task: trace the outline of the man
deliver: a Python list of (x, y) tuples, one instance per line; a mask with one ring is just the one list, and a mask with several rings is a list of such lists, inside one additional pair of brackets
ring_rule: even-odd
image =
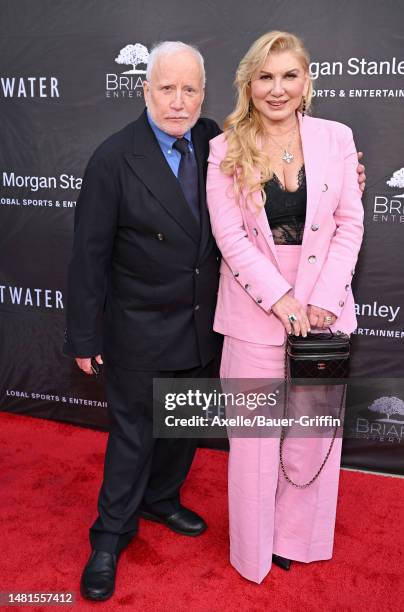
[[(188, 439), (154, 439), (152, 433), (152, 386), (154, 377), (209, 377), (215, 375), (214, 366), (220, 353), (221, 339), (212, 329), (218, 281), (219, 254), (211, 233), (205, 198), (205, 179), (210, 139), (221, 132), (214, 121), (199, 118), (204, 97), (204, 62), (198, 51), (181, 43), (166, 43), (158, 46), (151, 53), (144, 90), (148, 112), (105, 141), (92, 156), (86, 170), (76, 212), (73, 255), (69, 271), (67, 322), (65, 353), (74, 356), (80, 368), (90, 375), (93, 356), (100, 365), (105, 360), (106, 390), (111, 424), (105, 460), (104, 479), (99, 498), (99, 516), (90, 530), (92, 552), (81, 581), (82, 595), (90, 599), (107, 599), (113, 592), (118, 555), (136, 533), (139, 515), (165, 524), (176, 532), (191, 536), (201, 534), (207, 528), (202, 518), (180, 505), (179, 491), (193, 459), (196, 441)], [(103, 345), (99, 331), (99, 317), (104, 310)]]
[(216, 123), (208, 119), (199, 119), (204, 95), (205, 80), (203, 58), (195, 48), (179, 43), (166, 42), (155, 47), (150, 54), (144, 90), (147, 109), (139, 118), (106, 140), (93, 154), (86, 169), (76, 211), (73, 255), (69, 270), (67, 327), (65, 353), (75, 357), (79, 367), (89, 375), (104, 359), (107, 398), (111, 424), (105, 460), (104, 477), (98, 504), (99, 515), (90, 530), (91, 554), (81, 580), (81, 594), (88, 599), (105, 600), (113, 594), (118, 556), (136, 533), (139, 516), (162, 523), (176, 532), (191, 536), (200, 535), (207, 525), (197, 514), (181, 506), (179, 492), (191, 464), (195, 450), (195, 441), (187, 439), (154, 439), (152, 432), (152, 378), (216, 376), (222, 339), (212, 329), (218, 283), (219, 254), (212, 236), (205, 199), (205, 179), (210, 140), (221, 132)]

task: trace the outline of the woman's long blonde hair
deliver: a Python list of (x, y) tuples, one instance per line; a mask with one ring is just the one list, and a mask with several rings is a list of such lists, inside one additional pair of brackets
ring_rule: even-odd
[[(263, 186), (273, 175), (268, 155), (259, 148), (260, 139), (265, 135), (265, 129), (259, 114), (251, 101), (251, 80), (263, 65), (271, 52), (291, 51), (297, 55), (309, 77), (309, 85), (306, 97), (306, 113), (310, 106), (313, 92), (312, 82), (309, 75), (310, 57), (300, 38), (291, 33), (279, 31), (272, 31), (265, 34), (255, 41), (240, 62), (236, 74), (234, 84), (237, 90), (237, 100), (235, 108), (231, 114), (225, 119), (224, 126), (225, 135), (228, 146), (227, 153), (220, 166), (223, 173), (234, 177), (234, 190), (238, 196), (245, 187), (249, 198), (256, 191), (261, 190), (262, 196), (262, 207), (265, 202), (265, 194)], [(261, 175), (257, 181), (257, 170)], [(302, 108), (303, 99), (298, 110)]]

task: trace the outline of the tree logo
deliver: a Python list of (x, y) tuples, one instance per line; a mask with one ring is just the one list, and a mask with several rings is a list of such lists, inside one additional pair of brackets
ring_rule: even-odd
[[(394, 171), (390, 178), (387, 176), (380, 178), (379, 183), (386, 185), (390, 188), (389, 193), (384, 186), (381, 192), (375, 194), (373, 200), (373, 214), (372, 221), (378, 222), (404, 223), (404, 191), (398, 191), (404, 189), (404, 167)], [(391, 195), (391, 189), (395, 190), (395, 195)]]
[[(400, 189), (404, 188), (404, 167), (399, 170), (395, 171), (392, 176), (387, 182), (386, 180), (386, 184), (391, 187), (396, 187)], [(400, 194), (398, 194), (393, 197), (400, 198), (404, 198), (404, 193)]]
[(115, 62), (119, 64), (131, 65), (134, 67), (130, 70), (125, 71), (121, 74), (146, 74), (146, 70), (137, 68), (138, 65), (147, 65), (149, 57), (149, 53), (147, 47), (139, 43), (134, 44), (129, 44), (124, 47), (120, 50), (119, 55), (115, 58)]
[(402, 424), (404, 422), (402, 419), (398, 419), (390, 418), (394, 415), (404, 417), (404, 401), (397, 397), (393, 396), (383, 396), (373, 401), (369, 408), (370, 411), (385, 414), (387, 418), (375, 419), (378, 421), (392, 423), (398, 423)]

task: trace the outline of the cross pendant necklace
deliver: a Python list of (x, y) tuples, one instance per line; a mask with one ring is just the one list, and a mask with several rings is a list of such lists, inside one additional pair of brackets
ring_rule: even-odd
[(297, 123), (294, 129), (293, 129), (291, 137), (288, 144), (287, 143), (286, 147), (282, 146), (274, 139), (272, 135), (268, 134), (270, 138), (282, 151), (283, 149), (283, 154), (281, 158), (284, 161), (288, 164), (289, 164), (293, 161), (294, 157), (294, 155), (290, 152), (290, 148), (294, 138), (297, 128)]
[(293, 161), (294, 157), (293, 154), (288, 152), (286, 148), (282, 157), (282, 158), (285, 162), (289, 164)]

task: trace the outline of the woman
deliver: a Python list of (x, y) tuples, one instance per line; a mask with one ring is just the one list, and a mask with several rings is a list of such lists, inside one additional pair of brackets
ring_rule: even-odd
[[(269, 32), (255, 42), (241, 61), (236, 76), (238, 98), (235, 110), (226, 120), (224, 133), (211, 141), (207, 183), (208, 204), (214, 236), (222, 253), (221, 275), (214, 329), (225, 336), (221, 369), (221, 378), (283, 378), (286, 333), (303, 334), (329, 327), (350, 334), (357, 327), (351, 283), (363, 235), (363, 211), (357, 177), (357, 154), (350, 129), (343, 124), (307, 116), (312, 96), (308, 54), (299, 38), (286, 32)], [(306, 562), (331, 558), (332, 554), (340, 461), (341, 439), (336, 439), (324, 469), (312, 485), (302, 489), (290, 486), (279, 468), (279, 438), (234, 438), (230, 440), (229, 475), (229, 500), (231, 563), (245, 578), (260, 583), (270, 570), (272, 561), (288, 570), (291, 560)], [(294, 481), (304, 483), (315, 473), (329, 446), (330, 438), (316, 439), (317, 446), (307, 453), (309, 440), (294, 438), (285, 445), (285, 462)]]

